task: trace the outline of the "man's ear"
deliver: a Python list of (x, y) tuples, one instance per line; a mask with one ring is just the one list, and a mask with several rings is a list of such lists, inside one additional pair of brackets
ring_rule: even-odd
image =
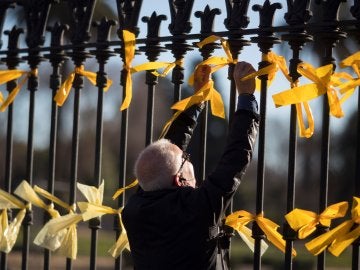
[(178, 187), (182, 186), (182, 183), (181, 183), (179, 174), (177, 174), (173, 176), (173, 186), (177, 186)]

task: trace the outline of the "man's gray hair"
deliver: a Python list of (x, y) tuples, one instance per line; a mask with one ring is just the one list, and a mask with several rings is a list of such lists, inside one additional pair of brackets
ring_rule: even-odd
[(172, 144), (169, 140), (165, 139), (161, 139), (146, 147), (139, 155), (136, 161), (135, 166), (135, 174), (139, 182), (140, 187), (146, 191), (150, 191), (162, 189), (171, 187), (173, 182), (173, 177), (177, 172), (180, 167), (181, 163), (181, 151), (176, 145)]

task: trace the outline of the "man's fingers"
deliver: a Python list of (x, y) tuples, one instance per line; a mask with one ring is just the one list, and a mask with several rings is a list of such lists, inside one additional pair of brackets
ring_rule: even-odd
[(251, 64), (250, 64), (246, 62), (241, 61), (236, 64), (234, 72), (234, 76), (238, 78), (241, 78), (256, 71)]

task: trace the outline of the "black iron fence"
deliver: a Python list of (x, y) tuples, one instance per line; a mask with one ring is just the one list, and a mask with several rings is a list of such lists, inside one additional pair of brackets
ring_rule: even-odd
[[(77, 183), (82, 182), (99, 188), (103, 178), (110, 188), (105, 189), (104, 201), (114, 209), (121, 209), (129, 194), (123, 194), (114, 201), (109, 200), (116, 190), (130, 184), (133, 153), (154, 140), (171, 111), (169, 106), (188, 95), (186, 83), (186, 68), (215, 56), (224, 56), (222, 63), (231, 75), (237, 59), (253, 62), (259, 60), (259, 97), (261, 122), (256, 157), (248, 174), (257, 181), (246, 180), (242, 185), (245, 191), (235, 197), (232, 212), (245, 206), (253, 210), (251, 226), (254, 250), (250, 261), (237, 259), (239, 250), (233, 248), (234, 269), (248, 265), (255, 270), (268, 263), (261, 255), (263, 240), (283, 251), (273, 256), (281, 258), (281, 262), (273, 265), (274, 269), (326, 269), (328, 261), (334, 262), (337, 258), (348, 269), (359, 269), (359, 254), (357, 200), (360, 191), (359, 180), (359, 126), (356, 92), (346, 101), (353, 115), (350, 122), (335, 123), (337, 134), (345, 134), (342, 144), (337, 138), (333, 144), (330, 139), (332, 116), (343, 117), (341, 98), (356, 91), (359, 59), (354, 55), (346, 61), (340, 61), (358, 51), (360, 1), (320, 0), (316, 1), (304, 0), (253, 3), (248, 0), (236, 0), (214, 1), (212, 8), (200, 1), (186, 0), (152, 1), (153, 7), (141, 0), (88, 1), (34, 0), (0, 0), (1, 117), (1, 190), (2, 223), (0, 229), (1, 269), (28, 269), (40, 253), (43, 269), (57, 269), (58, 261), (49, 249), (39, 249), (33, 242), (35, 235), (53, 216), (51, 211), (61, 205), (66, 210), (58, 210), (60, 215), (80, 215), (74, 206), (77, 202)], [(203, 180), (217, 156), (211, 151), (220, 140), (217, 135), (227, 122), (211, 116), (209, 103), (203, 113), (192, 151), (196, 152), (197, 178)], [(350, 227), (337, 235), (322, 239), (313, 265), (301, 264), (301, 258), (309, 249), (294, 256), (293, 248), (304, 247), (305, 242), (299, 239), (298, 228), (283, 216), (297, 208), (315, 212), (304, 221), (312, 233), (309, 242), (332, 231), (337, 226), (329, 223), (332, 218), (343, 217), (339, 224)], [(75, 240), (79, 247), (87, 245), (85, 269), (106, 269), (98, 262), (99, 233), (107, 230), (105, 217), (91, 218), (85, 231), (87, 242)], [(290, 105), (290, 111), (282, 110), (271, 123), (277, 131), (270, 135), (267, 128), (269, 110), (276, 110), (268, 90), (271, 86), (269, 81), (287, 62), (287, 80), (277, 75), (274, 83), (278, 93), (291, 87), (294, 95), (280, 105)], [(171, 84), (160, 87), (164, 79), (147, 69), (144, 83), (134, 74), (132, 61), (140, 57), (142, 62), (155, 62), (165, 58), (170, 72)], [(228, 121), (235, 110), (236, 91), (232, 77), (225, 74), (226, 79), (218, 78), (222, 88), (230, 88), (225, 104)], [(122, 269), (131, 266), (128, 250), (111, 257), (110, 269)], [(17, 189), (23, 179), (43, 198), (43, 204), (34, 202)], [(110, 231), (114, 243), (123, 233), (117, 210), (113, 211)], [(23, 210), (24, 215), (19, 236), (13, 246), (9, 245), (13, 222)], [(133, 91), (145, 83), (147, 88), (138, 98), (146, 102), (136, 103), (131, 98), (130, 79), (134, 76)], [(74, 253), (64, 256), (59, 270), (77, 268)], [(351, 213), (328, 207), (341, 200), (347, 203), (354, 200)], [(342, 236), (348, 240), (345, 257), (333, 256)], [(279, 223), (280, 240), (276, 240), (276, 232), (266, 227), (265, 216)], [(167, 21), (167, 16), (152, 11), (162, 9), (165, 4), (169, 12), (168, 32), (161, 35), (161, 28)], [(301, 106), (308, 110), (310, 100), (321, 98), (323, 102), (312, 107), (315, 117), (308, 111), (301, 116)], [(280, 146), (283, 150), (277, 154), (265, 152), (278, 139), (284, 140)], [(314, 70), (302, 61), (303, 56), (317, 68), (332, 64), (327, 71)], [(300, 82), (302, 75), (311, 79), (313, 84), (305, 89)], [(201, 47), (197, 43), (213, 36), (220, 37)], [(157, 95), (163, 87), (172, 89), (172, 97), (163, 91), (161, 99)], [(129, 148), (129, 142), (135, 137), (144, 143)], [(20, 197), (19, 202), (12, 202), (6, 195), (15, 193)], [(303, 119), (307, 120), (300, 130), (303, 134), (299, 138), (297, 124)], [(246, 185), (254, 186), (253, 195), (246, 195)], [(272, 195), (267, 195), (275, 184), (282, 187)], [(65, 248), (76, 252), (77, 246), (62, 244)], [(75, 222), (76, 226), (64, 230), (73, 232), (81, 225)], [(92, 132), (84, 128), (85, 123), (92, 123)], [(10, 259), (14, 253), (19, 254), (18, 262)], [(41, 125), (48, 125), (45, 133), (38, 130)], [(274, 180), (266, 170), (272, 171), (279, 179)], [(42, 92), (51, 93), (37, 102)], [(142, 13), (146, 15), (140, 27), (139, 18)], [(347, 66), (348, 75), (338, 73)], [(352, 137), (345, 136), (349, 130), (355, 130)], [(339, 153), (332, 162), (330, 152)], [(221, 13), (224, 17), (223, 23), (216, 19)], [(250, 20), (259, 26), (248, 28)], [(114, 81), (108, 93), (109, 77)], [(59, 202), (48, 194), (54, 194), (63, 202)], [(194, 25), (198, 25), (198, 33), (192, 31)], [(315, 110), (323, 113), (317, 119)], [(25, 126), (26, 134), (18, 135)], [(285, 10), (281, 18), (276, 14)], [(272, 51), (279, 51), (283, 59)], [(275, 84), (280, 79), (286, 84)], [(61, 86), (66, 81), (70, 87)], [(316, 129), (311, 125), (314, 118)]]

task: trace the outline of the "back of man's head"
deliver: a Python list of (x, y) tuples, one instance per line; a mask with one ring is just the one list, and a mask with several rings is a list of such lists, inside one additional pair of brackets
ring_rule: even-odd
[(172, 144), (169, 140), (165, 139), (161, 139), (146, 147), (139, 155), (137, 160), (135, 164), (135, 174), (139, 182), (141, 188), (146, 191), (150, 191), (162, 189), (171, 187), (173, 182), (173, 177), (177, 172), (181, 164), (181, 159), (182, 151), (176, 145)]

